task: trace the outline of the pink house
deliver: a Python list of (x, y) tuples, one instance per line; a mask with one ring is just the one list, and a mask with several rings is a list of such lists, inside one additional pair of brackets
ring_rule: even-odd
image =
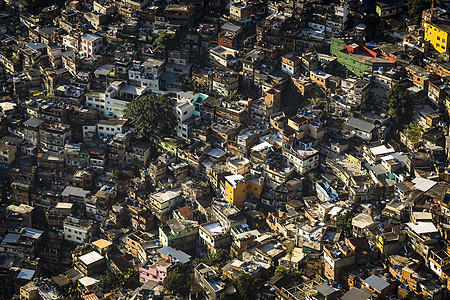
[(155, 258), (154, 262), (151, 258), (143, 265), (139, 268), (139, 272), (140, 282), (142, 283), (148, 280), (151, 280), (157, 282), (161, 281), (162, 282), (167, 275), (173, 272), (177, 272), (178, 267), (179, 263), (177, 263), (173, 260), (160, 258)]

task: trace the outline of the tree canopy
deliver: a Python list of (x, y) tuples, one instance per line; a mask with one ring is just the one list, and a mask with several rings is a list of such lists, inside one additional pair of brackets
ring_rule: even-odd
[(409, 0), (408, 3), (408, 11), (409, 15), (413, 18), (413, 21), (417, 24), (419, 24), (421, 20), (422, 15), (422, 11), (430, 8), (432, 4), (432, 0)]
[(214, 253), (210, 253), (207, 257), (206, 264), (218, 267), (218, 268), (222, 268), (230, 261), (231, 257), (229, 251), (228, 251), (224, 249), (219, 249)]
[(123, 181), (128, 179), (129, 178), (127, 174), (121, 170), (113, 170), (108, 178), (116, 183), (120, 181)]
[(123, 273), (118, 273), (114, 274), (110, 272), (106, 272), (106, 273), (100, 276), (100, 281), (94, 285), (94, 291), (100, 293), (108, 293), (118, 289), (127, 287), (128, 288), (136, 287), (139, 282), (139, 277), (138, 273), (135, 269), (131, 268), (127, 272)]
[(255, 288), (256, 282), (254, 276), (246, 273), (243, 273), (238, 277), (237, 282), (237, 288), (239, 293), (244, 300), (251, 300), (255, 299), (256, 287)]
[(388, 101), (389, 109), (389, 113), (395, 125), (403, 128), (411, 122), (413, 111), (413, 106), (411, 102), (411, 97), (404, 85), (396, 84), (386, 93), (386, 97)]
[(182, 85), (182, 89), (185, 91), (192, 91), (195, 93), (205, 93), (208, 91), (208, 87), (206, 85), (199, 82), (195, 80), (191, 77), (186, 76), (183, 81)]
[(129, 119), (138, 137), (143, 138), (148, 137), (152, 134), (163, 136), (168, 136), (174, 133), (175, 128), (177, 124), (177, 121), (174, 110), (175, 100), (165, 95), (150, 94), (134, 99), (127, 107), (125, 113), (125, 118)]
[(292, 278), (294, 278), (298, 277), (299, 273), (298, 273), (290, 268), (286, 268), (285, 266), (281, 265), (279, 265), (275, 270), (275, 275), (286, 275)]
[(366, 25), (366, 30), (365, 28), (366, 36), (366, 41), (368, 42), (373, 41), (382, 38), (382, 31), (378, 29), (381, 22), (379, 15), (375, 13), (370, 13), (372, 14), (366, 14), (363, 16), (362, 23)]
[(175, 33), (171, 33), (166, 31), (164, 31), (154, 40), (152, 46), (156, 48), (157, 47), (163, 48), (167, 49), (176, 47), (177, 43), (177, 39)]
[(351, 212), (352, 211), (347, 211), (343, 214), (341, 214), (337, 215), (336, 220), (336, 225), (337, 227), (342, 229), (342, 231), (345, 237), (347, 237), (351, 236), (352, 226), (352, 220), (353, 216)]
[(169, 291), (176, 294), (176, 293), (185, 294), (189, 291), (190, 285), (189, 279), (186, 275), (179, 273), (177, 274), (170, 274), (165, 277), (163, 283), (163, 287)]

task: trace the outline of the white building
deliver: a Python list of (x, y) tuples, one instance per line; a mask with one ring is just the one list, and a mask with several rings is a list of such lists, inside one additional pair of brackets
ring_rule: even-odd
[(77, 243), (84, 243), (89, 242), (93, 235), (93, 221), (85, 219), (79, 219), (69, 216), (64, 220), (63, 226), (64, 236), (64, 240)]
[(165, 59), (150, 58), (140, 65), (136, 64), (129, 70), (128, 75), (129, 82), (146, 89), (154, 93), (161, 93), (160, 88), (160, 78), (165, 69)]
[(89, 108), (95, 109), (99, 111), (99, 112), (102, 117), (106, 116), (105, 99), (105, 93), (94, 92), (90, 92), (85, 95), (85, 105)]
[(177, 136), (183, 139), (188, 139), (189, 133), (190, 128), (194, 125), (194, 105), (185, 100), (178, 100), (175, 106), (175, 111), (177, 118), (178, 123), (177, 126)]
[(121, 118), (124, 116), (124, 112), (128, 104), (133, 100), (143, 95), (146, 90), (146, 88), (131, 85), (127, 85), (125, 81), (113, 81), (110, 85), (105, 92), (105, 111), (107, 116), (112, 116), (116, 118)]
[(356, 136), (368, 141), (372, 140), (373, 134), (375, 127), (376, 126), (371, 123), (367, 122), (361, 119), (356, 118), (352, 118), (347, 121), (345, 125), (345, 129), (350, 133), (349, 137)]
[(115, 136), (116, 134), (120, 133), (124, 133), (124, 126), (127, 120), (123, 119), (115, 119), (111, 118), (113, 119), (104, 120), (100, 120), (97, 124), (97, 132), (99, 137), (102, 138), (107, 138), (105, 137), (111, 138)]
[(181, 190), (179, 189), (173, 189), (155, 193), (150, 196), (153, 207), (160, 213), (163, 214), (167, 213), (171, 211), (182, 201), (181, 194)]
[(101, 48), (103, 45), (103, 38), (95, 34), (88, 33), (88, 34), (83, 35), (81, 39), (81, 52), (86, 56), (91, 56), (91, 55), (99, 53)]
[(297, 172), (303, 175), (314, 169), (318, 167), (319, 161), (319, 151), (309, 146), (303, 146), (296, 148), (291, 147), (287, 146), (282, 149), (284, 157), (292, 164), (296, 167)]
[(216, 62), (218, 64), (227, 67), (231, 67), (237, 63), (239, 62), (239, 60), (238, 56), (239, 52), (236, 50), (230, 48), (224, 47), (220, 45), (211, 49), (210, 50), (210, 54), (212, 61)]

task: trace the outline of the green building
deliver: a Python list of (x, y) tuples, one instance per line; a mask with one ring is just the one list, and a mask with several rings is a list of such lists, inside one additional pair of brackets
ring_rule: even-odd
[(366, 46), (357, 44), (353, 42), (348, 44), (344, 41), (338, 38), (332, 37), (331, 42), (330, 51), (332, 55), (336, 56), (339, 70), (348, 74), (349, 75), (353, 75), (360, 76), (364, 73), (371, 73), (381, 68), (391, 68), (395, 67), (396, 63), (395, 59), (393, 59), (377, 51), (371, 49)]
[(197, 221), (185, 220), (175, 218), (167, 221), (167, 225), (163, 227), (159, 227), (159, 239), (161, 242), (162, 246), (169, 246), (174, 248), (178, 250), (187, 251), (192, 250), (196, 246), (196, 242), (198, 234), (198, 230), (199, 226)]
[(194, 106), (194, 113), (193, 113), (195, 117), (200, 117), (200, 113), (201, 107), (203, 100), (207, 99), (209, 96), (205, 94), (201, 93), (197, 93), (199, 94), (194, 95), (193, 102), (192, 102)]

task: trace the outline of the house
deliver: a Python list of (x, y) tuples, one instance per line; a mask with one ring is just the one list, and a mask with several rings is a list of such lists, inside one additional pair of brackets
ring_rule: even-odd
[(197, 221), (185, 220), (175, 218), (167, 221), (167, 225), (163, 227), (159, 227), (159, 238), (161, 242), (162, 246), (169, 246), (179, 250), (188, 252), (195, 249), (199, 233), (199, 226)]
[(103, 38), (100, 36), (96, 34), (90, 33), (83, 35), (81, 39), (81, 52), (86, 56), (91, 56), (99, 53), (103, 45)]
[(221, 189), (223, 194), (226, 201), (239, 208), (242, 208), (245, 200), (247, 196), (252, 195), (259, 200), (261, 194), (264, 183), (264, 178), (249, 177), (245, 177), (240, 174), (234, 175), (226, 176), (221, 184)]
[(205, 295), (204, 295), (206, 299), (211, 300), (226, 299), (226, 295), (225, 284), (216, 273), (215, 268), (208, 266), (201, 262), (194, 270), (194, 275), (197, 282), (205, 291)]
[(184, 26), (189, 26), (193, 23), (194, 19), (195, 11), (195, 7), (190, 4), (168, 4), (164, 10), (164, 16), (169, 23)]
[(223, 226), (218, 222), (214, 221), (200, 225), (199, 230), (199, 242), (200, 246), (206, 250), (211, 253), (215, 253), (219, 249), (228, 247), (231, 242), (231, 238), (228, 226)]
[(305, 174), (314, 169), (318, 168), (319, 151), (315, 149), (309, 145), (304, 144), (300, 144), (296, 146), (286, 144), (282, 149), (284, 157), (296, 168), (297, 172), (301, 174)]
[(367, 141), (368, 141), (372, 140), (374, 132), (376, 127), (373, 124), (358, 118), (350, 118), (345, 124), (345, 128), (350, 132), (349, 137), (355, 136)]
[(372, 296), (368, 293), (356, 287), (352, 287), (348, 292), (343, 295), (341, 299), (344, 300), (371, 300), (372, 298)]
[(331, 40), (331, 44), (330, 51), (332, 55), (337, 56), (337, 62), (341, 67), (342, 71), (359, 76), (364, 73), (371, 73), (380, 69), (386, 68), (387, 69), (394, 67), (396, 62), (395, 59), (391, 58), (384, 54), (373, 50), (366, 46), (361, 46), (356, 43), (351, 43), (347, 44), (346, 41), (333, 37)]
[(437, 20), (430, 22), (423, 22), (423, 26), (425, 30), (424, 39), (429, 42), (434, 49), (440, 53), (448, 52), (449, 40), (448, 41), (450, 31), (450, 27), (448, 21), (444, 20)]
[(295, 53), (291, 53), (289, 54), (283, 55), (281, 59), (281, 70), (286, 73), (292, 76), (292, 75), (296, 74), (300, 71), (301, 67), (301, 58), (294, 54)]
[(94, 274), (99, 274), (105, 270), (106, 268), (106, 259), (96, 251), (93, 251), (79, 257), (75, 264), (75, 269), (76, 269), (80, 272), (86, 276), (88, 276)]
[(392, 17), (393, 16), (399, 14), (403, 12), (405, 7), (401, 1), (377, 1), (376, 4), (376, 11), (378, 15), (382, 18)]
[(128, 103), (137, 98), (143, 95), (147, 88), (138, 87), (140, 86), (127, 85), (125, 81), (117, 80), (111, 83), (105, 92), (105, 104), (104, 109), (100, 108), (99, 111), (104, 115), (109, 116), (113, 116), (116, 118), (123, 118), (125, 109)]
[(43, 123), (39, 128), (39, 148), (45, 150), (59, 152), (63, 150), (65, 145), (66, 141), (70, 139), (72, 130), (70, 125), (62, 124), (53, 124)]
[(189, 133), (194, 124), (194, 105), (188, 101), (184, 100), (178, 100), (175, 105), (175, 111), (177, 118), (178, 123), (176, 129), (178, 138), (186, 140), (189, 139)]
[(97, 124), (97, 131), (99, 138), (111, 138), (115, 136), (116, 134), (120, 133), (124, 133), (124, 126), (126, 122), (126, 120), (122, 119), (117, 119), (111, 118), (107, 120), (99, 120)]
[(121, 273), (123, 274), (129, 271), (130, 268), (133, 268), (133, 262), (134, 258), (132, 255), (128, 254), (122, 254), (122, 255), (112, 259), (108, 261), (108, 267), (115, 273)]
[(82, 244), (88, 242), (92, 239), (94, 232), (95, 226), (92, 220), (84, 219), (79, 219), (71, 216), (67, 216), (65, 220), (63, 225), (64, 235), (64, 239), (68, 241)]
[(179, 272), (179, 267), (186, 264), (190, 261), (190, 256), (183, 252), (175, 249), (171, 247), (164, 247), (157, 250), (154, 256), (149, 258), (150, 259), (139, 268), (139, 274), (140, 282), (144, 282), (150, 280), (156, 282), (162, 282), (166, 276), (170, 274)]
[(172, 210), (182, 201), (181, 194), (181, 190), (177, 189), (173, 189), (155, 193), (150, 196), (152, 207), (154, 211), (156, 216), (161, 220), (167, 218), (167, 215), (170, 215)]
[(230, 48), (224, 47), (219, 45), (219, 46), (210, 49), (210, 54), (212, 61), (222, 66), (231, 68), (239, 63), (238, 55), (239, 53), (238, 51)]
[(385, 295), (389, 294), (394, 288), (394, 286), (387, 282), (387, 281), (380, 277), (375, 275), (371, 275), (370, 277), (366, 278), (363, 282), (368, 291), (370, 291), (373, 297), (376, 298), (382, 297)]

